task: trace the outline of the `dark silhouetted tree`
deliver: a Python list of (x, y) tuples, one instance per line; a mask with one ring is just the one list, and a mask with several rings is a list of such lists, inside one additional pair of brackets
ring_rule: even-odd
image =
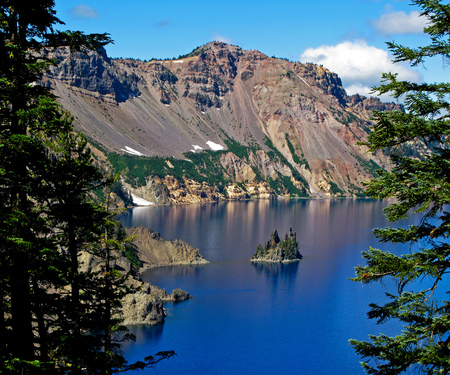
[[(73, 132), (71, 116), (62, 110), (49, 90), (39, 84), (43, 72), (53, 64), (47, 51), (63, 46), (76, 50), (97, 50), (111, 41), (107, 34), (89, 34), (56, 31), (54, 27), (63, 23), (55, 16), (54, 1), (7, 0), (0, 2), (0, 267), (0, 373), (35, 374), (39, 373), (106, 374), (151, 366), (175, 353), (165, 351), (136, 364), (128, 365), (120, 352), (119, 340), (129, 338), (117, 317), (121, 306), (120, 300), (128, 291), (124, 283), (124, 277), (112, 267), (111, 249), (121, 245), (113, 238), (104, 237), (110, 225), (110, 212), (104, 207), (93, 203), (93, 192), (109, 182), (93, 164), (93, 159), (84, 137)], [(82, 272), (78, 257), (81, 251), (94, 248), (101, 260), (102, 272)]]

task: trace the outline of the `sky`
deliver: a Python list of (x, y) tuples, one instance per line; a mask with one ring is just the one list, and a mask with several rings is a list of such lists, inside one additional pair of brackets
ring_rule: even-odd
[(430, 39), (422, 32), (427, 20), (419, 16), (419, 9), (410, 5), (410, 0), (349, 0), (345, 1), (327, 0), (230, 0), (217, 2), (201, 0), (82, 0), (55, 0), (57, 17), (66, 23), (58, 28), (65, 30), (80, 30), (86, 33), (109, 33), (115, 43), (105, 47), (109, 56), (147, 60), (154, 58), (175, 58), (188, 53), (197, 47), (216, 40), (236, 45), (245, 50), (257, 50), (269, 56), (286, 58), (292, 61), (319, 63), (339, 75), (347, 92), (353, 94), (369, 95), (372, 87), (380, 84), (381, 74), (389, 71), (399, 73), (399, 78), (416, 82), (434, 82), (443, 81), (443, 75), (447, 74), (440, 61), (433, 61), (414, 69), (407, 65), (393, 64), (385, 42), (392, 41), (411, 47), (426, 46)]

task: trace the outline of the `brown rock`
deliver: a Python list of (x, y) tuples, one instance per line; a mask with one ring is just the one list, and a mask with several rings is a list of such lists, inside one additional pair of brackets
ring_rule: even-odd
[[(388, 157), (382, 153), (369, 154), (366, 147), (356, 144), (368, 137), (371, 110), (401, 110), (401, 106), (390, 103), (382, 103), (379, 99), (347, 95), (338, 76), (322, 66), (290, 62), (282, 59), (270, 58), (258, 51), (245, 51), (238, 47), (219, 42), (212, 42), (179, 59), (147, 62), (127, 59), (110, 59), (104, 54), (69, 54), (67, 50), (58, 51), (56, 55), (60, 62), (42, 81), (53, 88), (62, 105), (76, 116), (75, 127), (110, 152), (120, 152), (126, 145), (148, 156), (158, 156), (177, 159), (187, 159), (195, 144), (208, 151), (208, 141), (223, 145), (230, 140), (241, 146), (250, 147), (253, 151), (246, 153), (224, 153), (219, 156), (223, 170), (223, 179), (231, 188), (214, 186), (186, 178), (173, 179), (169, 170), (166, 176), (147, 176), (146, 186), (134, 187), (136, 195), (158, 204), (182, 204), (207, 202), (230, 199), (254, 198), (245, 185), (272, 179), (278, 183), (290, 180), (302, 193), (312, 196), (354, 196), (362, 191), (363, 182), (372, 177), (377, 166), (389, 168)], [(233, 191), (236, 183), (242, 184), (243, 195)], [(292, 194), (285, 186), (277, 190), (276, 194)], [(323, 181), (329, 183), (332, 188), (323, 190)], [(230, 196), (224, 195), (223, 190), (230, 191)]]
[(204, 264), (209, 263), (201, 255), (198, 249), (191, 246), (185, 242), (178, 239), (171, 241), (166, 241), (157, 233), (147, 228), (142, 227), (126, 228), (127, 236), (131, 237), (135, 235), (134, 243), (137, 247), (139, 259), (144, 262), (144, 268), (148, 268), (160, 266), (175, 265), (191, 265)]

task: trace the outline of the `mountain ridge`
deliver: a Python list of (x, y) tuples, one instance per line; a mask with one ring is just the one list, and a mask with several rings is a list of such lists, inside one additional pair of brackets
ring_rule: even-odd
[[(158, 60), (146, 61), (108, 58), (105, 53), (70, 54), (67, 50), (56, 51), (55, 56), (59, 63), (43, 79), (43, 84), (53, 89), (61, 104), (75, 116), (75, 126), (96, 144), (100, 145), (110, 154), (119, 154), (123, 159), (114, 166), (123, 176), (123, 180), (128, 189), (142, 197), (146, 196), (154, 202), (152, 182), (157, 175), (163, 198), (155, 203), (187, 203), (197, 201), (230, 199), (230, 186), (244, 191), (236, 199), (259, 197), (248, 192), (248, 186), (257, 184), (265, 192), (260, 196), (274, 195), (295, 196), (356, 196), (361, 194), (363, 182), (374, 175), (375, 169), (389, 167), (386, 154), (367, 154), (367, 149), (356, 142), (366, 140), (372, 110), (402, 109), (399, 105), (384, 103), (376, 98), (367, 98), (357, 95), (347, 96), (339, 77), (322, 66), (269, 57), (256, 50), (245, 51), (238, 47), (219, 42), (211, 42), (176, 60)], [(132, 166), (121, 169), (125, 155), (131, 157), (151, 157), (164, 159), (163, 172), (155, 173), (155, 169), (148, 168), (148, 174), (139, 182), (131, 175)], [(210, 188), (219, 187), (218, 194), (207, 195), (202, 189), (193, 194), (199, 199), (177, 200), (167, 187), (166, 176), (174, 176), (186, 190), (190, 179)], [(187, 160), (195, 165), (196, 173), (203, 177), (188, 176), (189, 167), (179, 165)], [(186, 173), (172, 174), (176, 168), (184, 169)], [(217, 180), (210, 178), (215, 172)]]

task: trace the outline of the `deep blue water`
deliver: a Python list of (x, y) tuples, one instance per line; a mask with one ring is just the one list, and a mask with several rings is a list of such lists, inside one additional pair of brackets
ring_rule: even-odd
[[(143, 374), (332, 374), (336, 375), (361, 374), (360, 360), (348, 343), (349, 338), (364, 340), (371, 334), (399, 332), (400, 327), (393, 322), (379, 326), (366, 318), (369, 303), (385, 301), (385, 291), (394, 292), (396, 287), (388, 282), (383, 284), (363, 285), (350, 281), (356, 265), (364, 263), (360, 254), (372, 246), (400, 253), (406, 250), (387, 244), (379, 245), (371, 232), (373, 228), (388, 225), (381, 211), (386, 202), (362, 200), (267, 200), (170, 207), (145, 207), (132, 209), (120, 219), (127, 226), (143, 225), (161, 233), (165, 239), (181, 238), (197, 248), (211, 264), (200, 266), (163, 267), (147, 271), (144, 280), (169, 290), (181, 288), (191, 293), (195, 298), (176, 304), (166, 304), (168, 315), (164, 324), (151, 327), (145, 326), (132, 327), (131, 331), (137, 336), (136, 342), (127, 344), (125, 350), (127, 359), (132, 362), (162, 350), (174, 350), (178, 356), (160, 363), (155, 368), (146, 370)], [(258, 244), (267, 241), (272, 230), (277, 229), (281, 237), (291, 227), (296, 231), (303, 259), (299, 264), (254, 264), (249, 261)]]

